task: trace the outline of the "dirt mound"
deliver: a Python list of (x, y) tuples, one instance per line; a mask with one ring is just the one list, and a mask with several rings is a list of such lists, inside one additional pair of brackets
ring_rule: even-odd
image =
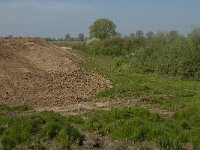
[(36, 39), (24, 38), (15, 38), (11, 39), (1, 39), (0, 42), (0, 104), (29, 104), (35, 107), (52, 106), (62, 106), (82, 101), (91, 97), (96, 93), (110, 87), (110, 83), (98, 75), (93, 72), (88, 71), (80, 67), (79, 62), (84, 59), (80, 56), (79, 56), (61, 49), (45, 41)]

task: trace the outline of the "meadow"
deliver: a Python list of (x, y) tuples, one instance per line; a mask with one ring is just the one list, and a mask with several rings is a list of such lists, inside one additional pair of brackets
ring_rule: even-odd
[(98, 98), (107, 97), (111, 99), (121, 99), (122, 101), (127, 98), (132, 100), (136, 99), (140, 99), (142, 103), (150, 105), (158, 110), (164, 109), (174, 113), (169, 117), (163, 117), (157, 110), (153, 112), (147, 109), (142, 108), (141, 103), (130, 106), (109, 110), (104, 112), (98, 111), (89, 116), (86, 124), (89, 129), (107, 134), (114, 139), (127, 140), (151, 140), (155, 141), (164, 149), (181, 149), (185, 143), (192, 143), (194, 147), (199, 145), (200, 133), (200, 126), (199, 122), (200, 118), (200, 94), (199, 69), (200, 61), (199, 57), (200, 47), (200, 30), (196, 27), (188, 36), (176, 35), (171, 35), (168, 33), (159, 33), (152, 37), (113, 37), (103, 40), (92, 40), (87, 43), (75, 46), (74, 49), (79, 50), (78, 52), (84, 55), (88, 58), (82, 65), (90, 70), (94, 70), (108, 79), (113, 83), (114, 87), (97, 94)]

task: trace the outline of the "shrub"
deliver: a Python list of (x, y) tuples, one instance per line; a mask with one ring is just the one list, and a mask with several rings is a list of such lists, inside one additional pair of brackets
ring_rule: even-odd
[(156, 73), (168, 75), (173, 76), (178, 76), (186, 78), (194, 77), (199, 78), (200, 61), (199, 52), (194, 46), (194, 45), (190, 39), (190, 38), (181, 37), (181, 36), (178, 37), (172, 41), (171, 41), (169, 36), (168, 35), (164, 35), (160, 36), (159, 34), (159, 36), (151, 38), (148, 42), (145, 47), (136, 51), (134, 56), (133, 59), (138, 66), (136, 66), (140, 68), (146, 72), (156, 72)]
[(86, 43), (80, 43), (73, 45), (73, 47), (72, 48), (76, 50), (85, 51), (87, 50)]
[(96, 42), (100, 40), (97, 38), (92, 38), (86, 41), (86, 46), (88, 46), (95, 43)]
[(117, 56), (120, 56), (125, 55), (125, 51), (123, 47), (124, 43), (124, 39), (119, 37), (111, 37), (109, 38), (108, 38), (104, 40), (95, 40), (95, 42), (93, 41), (88, 42), (87, 47), (88, 51), (90, 54), (99, 55)]
[(150, 38), (140, 37), (129, 37), (121, 38), (123, 37), (114, 36), (104, 39), (100, 40), (95, 38), (90, 40), (84, 45), (78, 45), (75, 49), (83, 50), (90, 55), (98, 55), (118, 57), (121, 56), (128, 56), (128, 58), (131, 58), (131, 62), (134, 67), (148, 73), (151, 72), (155, 72), (155, 73), (184, 78), (194, 78), (199, 79), (200, 77), (200, 29), (195, 27), (189, 36), (185, 37), (178, 34), (174, 31), (170, 32), (161, 32), (154, 36)]

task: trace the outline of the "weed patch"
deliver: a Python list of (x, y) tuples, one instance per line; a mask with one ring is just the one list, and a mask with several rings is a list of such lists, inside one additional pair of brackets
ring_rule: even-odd
[(73, 120), (72, 117), (68, 118), (62, 116), (56, 113), (52, 112), (42, 112), (42, 113), (31, 115), (21, 116), (15, 117), (3, 115), (0, 116), (1, 128), (1, 134), (0, 135), (2, 140), (1, 142), (3, 146), (3, 149), (13, 149), (20, 146), (28, 148), (38, 149), (36, 148), (40, 147), (44, 147), (44, 141), (49, 140), (55, 141), (61, 149), (68, 148), (69, 148), (71, 144), (75, 141), (79, 141), (83, 139), (83, 136), (78, 132), (79, 131), (70, 124), (75, 123), (79, 123), (83, 121), (78, 117), (75, 117)]

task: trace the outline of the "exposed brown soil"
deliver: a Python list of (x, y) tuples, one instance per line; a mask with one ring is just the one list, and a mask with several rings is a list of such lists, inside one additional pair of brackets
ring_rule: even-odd
[(111, 98), (113, 99), (107, 98), (94, 98), (85, 100), (78, 103), (69, 104), (68, 106), (54, 107), (37, 107), (36, 110), (37, 111), (51, 110), (59, 113), (65, 116), (70, 115), (84, 115), (93, 110), (110, 110), (113, 108), (119, 108), (129, 106), (139, 106), (148, 110), (152, 113), (158, 114), (159, 115), (165, 118), (171, 117), (173, 116), (175, 112), (172, 111), (164, 108), (162, 108), (154, 104), (150, 104), (142, 100), (144, 99), (136, 98), (129, 97), (131, 98)]
[(84, 59), (81, 56), (73, 54), (67, 51), (53, 45), (45, 41), (37, 39), (23, 38), (14, 38), (10, 39), (1, 39), (0, 42), (0, 104), (28, 104), (34, 107), (46, 107), (67, 106), (74, 103), (80, 102), (92, 97), (96, 93), (101, 91), (112, 86), (110, 83), (102, 77), (92, 72), (80, 67), (79, 63)]

